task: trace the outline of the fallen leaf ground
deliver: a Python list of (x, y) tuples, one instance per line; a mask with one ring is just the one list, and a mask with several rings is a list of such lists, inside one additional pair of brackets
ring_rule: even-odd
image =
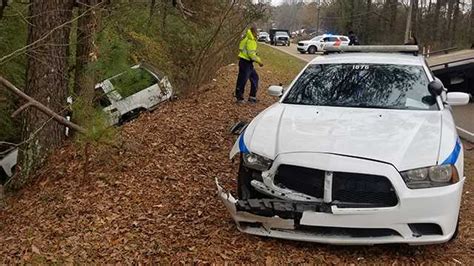
[[(88, 173), (84, 173), (84, 151), (71, 143), (55, 153), (38, 174), (38, 182), (8, 197), (5, 208), (0, 211), (0, 263), (111, 263), (156, 262), (169, 263), (192, 262), (283, 263), (385, 263), (389, 264), (422, 263), (457, 263), (470, 264), (474, 259), (473, 202), (474, 150), (466, 150), (466, 180), (462, 204), (460, 234), (456, 241), (441, 245), (414, 247), (402, 245), (341, 247), (257, 237), (238, 232), (222, 203), (217, 199), (214, 178), (218, 176), (226, 187), (235, 187), (236, 164), (228, 160), (228, 152), (236, 138), (228, 133), (229, 126), (240, 120), (249, 120), (275, 100), (264, 94), (267, 85), (290, 81), (301, 67), (301, 63), (277, 53), (259, 71), (261, 79), (260, 104), (238, 106), (233, 103), (232, 96), (237, 69), (235, 65), (224, 67), (214, 81), (199, 90), (176, 101), (167, 103), (151, 114), (146, 114), (121, 128), (121, 146), (117, 148), (99, 147), (92, 149)], [(276, 52), (261, 48), (264, 57)]]

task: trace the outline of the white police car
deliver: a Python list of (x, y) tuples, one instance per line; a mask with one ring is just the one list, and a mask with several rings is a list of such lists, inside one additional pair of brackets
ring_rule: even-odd
[(331, 47), (348, 46), (350, 42), (349, 37), (341, 35), (323, 34), (325, 35), (320, 35), (308, 40), (299, 41), (297, 44), (297, 50), (301, 53), (306, 53), (313, 54), (319, 51), (320, 52), (326, 50), (326, 47)]
[(431, 73), (423, 58), (412, 53), (419, 49), (415, 46), (359, 46), (346, 48), (360, 53), (344, 53), (318, 57), (309, 63), (285, 91), (279, 86), (270, 86), (269, 93), (275, 96), (281, 96), (280, 100), (255, 117), (238, 139), (230, 154), (231, 158), (240, 153), (241, 161), (238, 176), (238, 200), (216, 182), (220, 196), (241, 231), (257, 235), (289, 239), (337, 244), (374, 244), (391, 243), (430, 244), (446, 242), (456, 236), (459, 211), (464, 180), (463, 167), (463, 150), (449, 106), (465, 104), (470, 100), (466, 93), (446, 93), (441, 83)]

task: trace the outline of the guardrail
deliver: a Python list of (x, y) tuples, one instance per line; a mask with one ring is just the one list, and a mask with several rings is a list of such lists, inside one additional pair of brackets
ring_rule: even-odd
[[(452, 47), (439, 50), (434, 51), (430, 51), (430, 46), (426, 47), (428, 48), (424, 47), (423, 48), (423, 55), (426, 57), (430, 57), (431, 55), (440, 54), (447, 54), (451, 51), (459, 49), (456, 47)], [(425, 50), (427, 50), (426, 54), (425, 51)]]
[(468, 57), (470, 58), (465, 58), (461, 59), (438, 64), (430, 65), (430, 68), (438, 67), (440, 66), (444, 66), (444, 68), (450, 67), (449, 66), (450, 64), (459, 63), (459, 62), (468, 61), (472, 60), (474, 63), (474, 57)]

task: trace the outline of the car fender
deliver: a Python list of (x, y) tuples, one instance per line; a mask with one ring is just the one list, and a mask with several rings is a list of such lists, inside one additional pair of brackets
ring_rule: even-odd
[(241, 153), (250, 153), (248, 147), (245, 142), (245, 130), (238, 138), (234, 144), (229, 154), (229, 158), (232, 159), (236, 154)]
[(453, 118), (450, 111), (447, 107), (446, 109), (442, 110), (442, 126), (441, 131), (442, 133), (440, 143), (440, 147), (438, 161), (438, 165), (447, 164), (451, 164), (455, 166), (460, 176), (463, 175), (463, 148), (462, 143), (457, 133)]

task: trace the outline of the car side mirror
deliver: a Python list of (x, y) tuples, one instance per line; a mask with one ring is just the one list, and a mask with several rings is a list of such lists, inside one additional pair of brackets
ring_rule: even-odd
[(273, 85), (268, 88), (268, 94), (271, 96), (279, 97), (282, 96), (283, 92), (283, 88), (284, 87), (280, 86)]
[(460, 92), (448, 92), (447, 95), (446, 103), (450, 105), (450, 106), (454, 106), (465, 105), (469, 103), (470, 98), (469, 94)]
[(431, 95), (436, 97), (437, 96), (441, 95), (444, 90), (444, 87), (442, 83), (438, 80), (432, 80), (428, 85), (428, 89)]

